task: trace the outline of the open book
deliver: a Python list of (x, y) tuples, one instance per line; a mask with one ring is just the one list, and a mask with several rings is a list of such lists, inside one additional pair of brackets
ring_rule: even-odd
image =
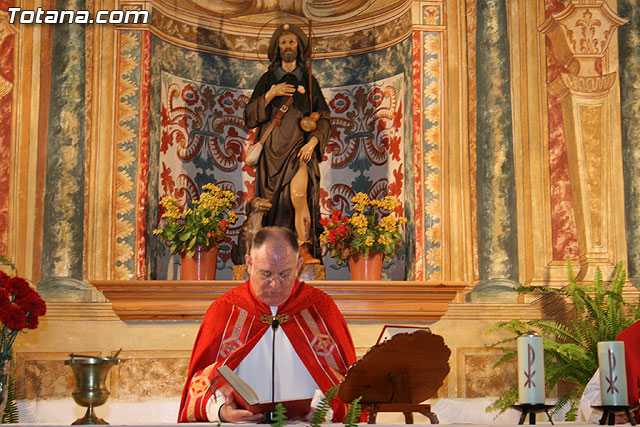
[[(262, 413), (271, 412), (273, 403), (269, 400), (260, 402), (258, 396), (253, 389), (232, 370), (227, 366), (224, 365), (217, 368), (220, 380), (220, 386), (227, 384), (231, 387), (233, 396), (238, 406), (248, 410), (255, 414)], [(275, 404), (282, 403), (286, 410), (287, 419), (300, 418), (306, 415), (310, 410), (311, 398), (282, 401), (276, 401)]]

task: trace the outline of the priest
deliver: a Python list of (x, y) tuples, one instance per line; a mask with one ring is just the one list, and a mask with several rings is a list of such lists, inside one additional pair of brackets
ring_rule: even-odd
[[(327, 294), (297, 280), (298, 273), (303, 263), (296, 236), (290, 229), (279, 227), (264, 227), (254, 237), (250, 252), (245, 258), (250, 279), (214, 301), (208, 309), (197, 336), (191, 358), (177, 421), (242, 422), (260, 421), (263, 416), (239, 408), (229, 390), (221, 387), (216, 368), (225, 364), (234, 371), (255, 390), (261, 401), (313, 398), (311, 409), (304, 420), (310, 420), (315, 406), (327, 390), (341, 381), (349, 366), (356, 361), (353, 343), (345, 321), (335, 304)], [(331, 403), (334, 421), (340, 421), (345, 413), (345, 405), (336, 398)], [(275, 361), (272, 374), (272, 354)]]

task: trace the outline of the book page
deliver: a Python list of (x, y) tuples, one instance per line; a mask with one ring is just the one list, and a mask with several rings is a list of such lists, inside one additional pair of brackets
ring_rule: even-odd
[(227, 366), (222, 366), (217, 369), (218, 373), (223, 376), (226, 381), (244, 400), (249, 405), (254, 405), (259, 403), (258, 397), (254, 390), (232, 370)]

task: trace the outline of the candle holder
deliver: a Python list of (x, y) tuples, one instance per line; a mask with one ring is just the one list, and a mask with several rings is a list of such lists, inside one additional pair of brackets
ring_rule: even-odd
[(121, 360), (114, 357), (96, 357), (70, 354), (70, 359), (64, 362), (70, 366), (76, 378), (76, 388), (72, 394), (74, 401), (81, 406), (88, 407), (84, 417), (78, 419), (71, 424), (74, 425), (104, 425), (109, 423), (94, 414), (94, 407), (102, 405), (106, 402), (110, 394), (106, 387), (106, 379), (108, 374), (112, 367), (118, 364)]
[(521, 416), (519, 420), (518, 425), (523, 425), (525, 420), (528, 414), (529, 416), (529, 425), (536, 425), (536, 413), (541, 412), (545, 412), (547, 416), (550, 423), (554, 425), (551, 415), (550, 415), (548, 410), (556, 406), (552, 404), (543, 404), (516, 404), (511, 407), (521, 412)]
[(633, 426), (637, 425), (636, 424), (635, 420), (631, 414), (631, 411), (636, 409), (639, 406), (635, 405), (632, 406), (628, 405), (592, 405), (591, 407), (595, 409), (602, 410), (603, 414), (599, 421), (599, 425), (615, 425), (615, 415), (618, 413), (624, 413), (627, 417), (628, 422)]

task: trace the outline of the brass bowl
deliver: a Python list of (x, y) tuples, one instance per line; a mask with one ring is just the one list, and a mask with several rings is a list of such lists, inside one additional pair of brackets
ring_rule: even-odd
[(76, 388), (72, 394), (74, 401), (84, 407), (88, 407), (84, 417), (73, 422), (72, 425), (83, 424), (109, 424), (106, 421), (95, 416), (93, 408), (104, 404), (107, 400), (110, 394), (109, 390), (106, 387), (106, 381), (108, 374), (112, 367), (118, 364), (122, 360), (115, 358), (87, 356), (70, 354), (70, 359), (64, 362), (70, 366), (76, 378)]

